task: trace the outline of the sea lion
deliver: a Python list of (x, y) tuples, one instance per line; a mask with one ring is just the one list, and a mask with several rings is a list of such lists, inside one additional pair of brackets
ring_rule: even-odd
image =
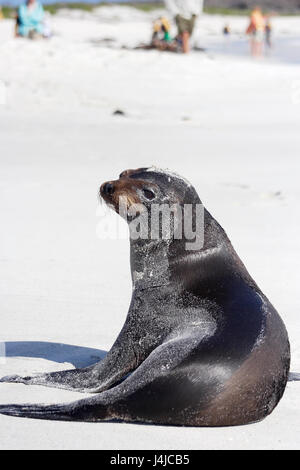
[[(197, 248), (191, 245), (191, 237), (175, 237), (175, 222), (167, 238), (163, 229), (159, 229), (157, 237), (134, 237), (132, 228), (130, 234), (131, 252), (130, 256), (133, 285), (132, 299), (124, 326), (108, 354), (102, 361), (90, 367), (27, 377), (12, 376), (3, 378), (1, 382), (21, 382), (27, 384), (36, 384), (98, 394), (71, 403), (52, 405), (1, 405), (0, 414), (55, 420), (100, 421), (117, 419), (125, 421), (193, 426), (219, 426), (240, 425), (258, 421), (270, 414), (282, 396), (288, 379), (290, 356), (288, 335), (280, 316), (252, 279), (233, 248), (225, 232), (207, 210), (203, 209), (203, 243)], [(148, 221), (153, 208), (161, 204), (175, 207), (174, 214), (187, 206), (192, 208), (192, 227), (197, 229), (197, 208), (202, 206), (194, 187), (176, 174), (154, 168), (141, 168), (122, 172), (118, 180), (103, 183), (100, 190), (101, 197), (120, 214), (119, 199), (125, 200), (125, 216), (130, 226), (138, 219), (130, 212), (136, 203), (141, 206), (140, 214), (147, 214), (143, 221)], [(144, 235), (151, 233), (149, 226)]]

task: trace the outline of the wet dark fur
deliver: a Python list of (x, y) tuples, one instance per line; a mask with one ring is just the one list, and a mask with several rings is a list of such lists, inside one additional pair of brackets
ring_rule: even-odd
[[(56, 405), (1, 405), (0, 413), (11, 415), (44, 419), (96, 421), (117, 419), (153, 423), (200, 426), (223, 426), (244, 424), (260, 420), (271, 413), (283, 394), (287, 382), (290, 359), (289, 342), (285, 327), (277, 312), (257, 286), (238, 257), (224, 231), (206, 210), (204, 247), (198, 251), (185, 251), (185, 240), (173, 240), (170, 244), (163, 241), (155, 243), (144, 240), (131, 241), (131, 267), (134, 283), (132, 298), (125, 323), (117, 339), (104, 360), (91, 367), (28, 377), (11, 376), (3, 378), (2, 382), (19, 382), (96, 393), (94, 396), (68, 404)], [(194, 204), (201, 203), (196, 191), (179, 178), (153, 170), (140, 169), (123, 172), (118, 180), (113, 182), (114, 194), (104, 194), (103, 184), (100, 195), (117, 210), (117, 196), (125, 195), (129, 206), (134, 202), (143, 203), (149, 208), (151, 203), (143, 198), (143, 188), (154, 190), (156, 196), (153, 202), (174, 202)]]

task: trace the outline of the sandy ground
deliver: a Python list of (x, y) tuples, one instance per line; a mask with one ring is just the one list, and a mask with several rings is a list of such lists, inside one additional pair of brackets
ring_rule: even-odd
[[(98, 210), (97, 193), (100, 182), (116, 177), (122, 169), (154, 164), (175, 170), (192, 181), (206, 206), (225, 228), (238, 252), (257, 282), (281, 314), (289, 332), (292, 350), (292, 372), (300, 372), (299, 276), (299, 167), (300, 69), (299, 64), (300, 18), (275, 18), (274, 23), (274, 51), (261, 61), (251, 61), (243, 34), (246, 18), (229, 18), (234, 34), (226, 44), (220, 34), (225, 18), (203, 16), (198, 23), (194, 42), (207, 48), (205, 53), (194, 52), (187, 56), (120, 49), (120, 45), (133, 46), (149, 38), (153, 16), (118, 7), (99, 10), (94, 14), (62, 12), (50, 20), (55, 36), (45, 43), (12, 39), (12, 21), (0, 21), (0, 79), (7, 98), (0, 106), (0, 210), (1, 216), (0, 249), (1, 340), (6, 342), (6, 356), (0, 360), (0, 375), (54, 370), (89, 364), (104, 356), (123, 325), (131, 294), (127, 240), (100, 240), (98, 227), (103, 221)], [(109, 423), (67, 423), (0, 417), (0, 448), (117, 449), (280, 449), (299, 448), (300, 433), (299, 382), (289, 382), (283, 398), (272, 415), (260, 423), (242, 427), (213, 429), (204, 429)], [(59, 402), (77, 399), (83, 395), (59, 390), (1, 383), (0, 402)], [(127, 114), (119, 117), (111, 115), (116, 108)], [(100, 41), (109, 38), (112, 47), (106, 47)], [(114, 225), (117, 216), (110, 214), (108, 221)]]

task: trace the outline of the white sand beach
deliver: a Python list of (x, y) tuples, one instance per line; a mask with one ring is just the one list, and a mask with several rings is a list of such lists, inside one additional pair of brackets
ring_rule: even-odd
[[(111, 346), (124, 322), (131, 295), (128, 240), (101, 240), (97, 234), (101, 220), (97, 195), (101, 182), (116, 178), (123, 169), (155, 165), (176, 171), (191, 181), (208, 209), (221, 224), (253, 277), (280, 313), (288, 329), (292, 354), (291, 371), (300, 373), (299, 273), (300, 267), (299, 171), (300, 117), (300, 17), (277, 17), (273, 19), (274, 49), (261, 60), (251, 60), (244, 34), (248, 18), (203, 15), (198, 21), (193, 42), (206, 50), (187, 55), (129, 49), (150, 39), (152, 21), (159, 13), (146, 13), (127, 7), (102, 7), (92, 13), (64, 10), (49, 18), (54, 35), (50, 40), (34, 41), (13, 38), (13, 20), (0, 20), (0, 281), (1, 341), (6, 343), (6, 357), (0, 358), (0, 376), (64, 369), (87, 365), (100, 359)], [(262, 422), (246, 426), (227, 428), (186, 428), (114, 423), (76, 423), (43, 421), (0, 416), (0, 449), (294, 449), (300, 446), (300, 382), (289, 382), (282, 400), (272, 414)], [(0, 403), (63, 402), (78, 399), (85, 395), (67, 391), (16, 384), (0, 384)], [(225, 43), (220, 30), (227, 22), (231, 25), (232, 37)], [(112, 115), (116, 109), (123, 110), (124, 116)], [(117, 216), (111, 213), (109, 220), (114, 224)]]

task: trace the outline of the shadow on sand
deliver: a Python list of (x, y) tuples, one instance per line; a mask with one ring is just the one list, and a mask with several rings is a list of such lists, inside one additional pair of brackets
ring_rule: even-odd
[(106, 356), (107, 352), (102, 350), (59, 343), (43, 342), (18, 341), (14, 342), (5, 342), (5, 357), (20, 357), (43, 358), (54, 362), (61, 363), (67, 362), (71, 364), (76, 368), (86, 367), (100, 361)]

